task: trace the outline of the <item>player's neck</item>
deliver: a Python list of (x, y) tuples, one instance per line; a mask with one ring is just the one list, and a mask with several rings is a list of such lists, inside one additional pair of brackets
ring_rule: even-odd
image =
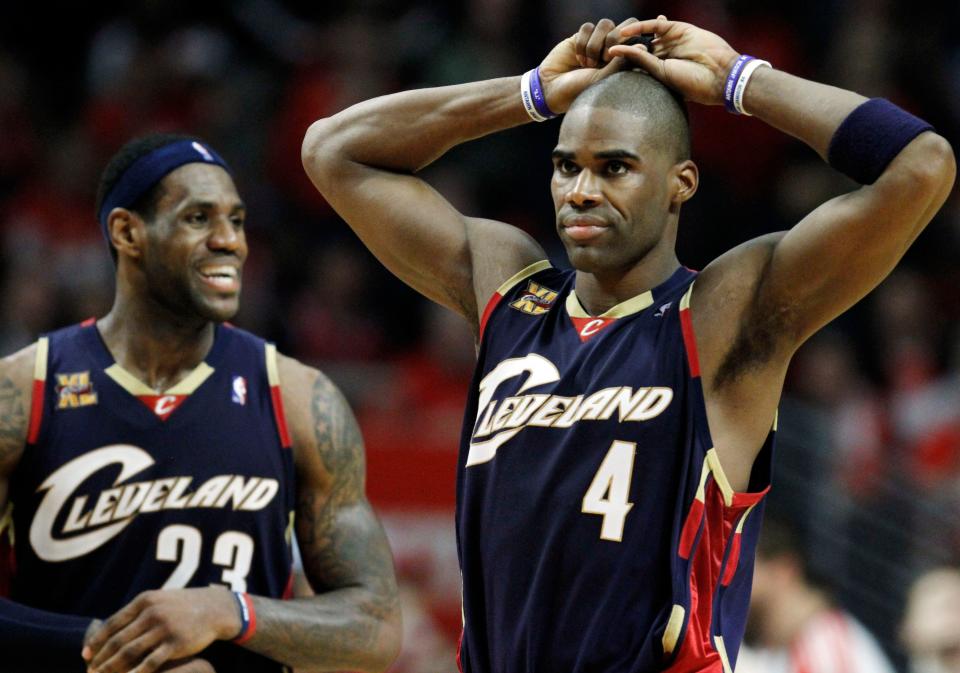
[(657, 286), (667, 280), (680, 266), (676, 256), (671, 250), (670, 254), (655, 256), (649, 255), (628, 269), (605, 272), (597, 272), (577, 271), (575, 290), (582, 307), (591, 315), (599, 315), (619, 304)]
[(97, 322), (97, 327), (114, 360), (149, 387), (160, 392), (169, 389), (196, 368), (203, 360), (212, 346), (215, 332), (213, 323), (205, 320), (176, 318), (163, 311), (154, 311), (140, 303), (117, 301), (109, 314)]

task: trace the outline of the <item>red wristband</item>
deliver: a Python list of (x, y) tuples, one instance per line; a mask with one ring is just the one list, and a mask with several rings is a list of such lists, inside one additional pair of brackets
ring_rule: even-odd
[(241, 622), (241, 630), (238, 636), (233, 639), (234, 644), (243, 644), (252, 638), (256, 631), (256, 616), (253, 602), (247, 593), (235, 591), (233, 593), (239, 603)]

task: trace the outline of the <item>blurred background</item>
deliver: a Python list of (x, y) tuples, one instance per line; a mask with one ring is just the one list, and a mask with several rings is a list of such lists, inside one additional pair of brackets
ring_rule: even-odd
[[(472, 337), (456, 316), (421, 299), (382, 269), (310, 185), (300, 165), (300, 141), (309, 123), (361, 100), (402, 89), (521, 74), (586, 20), (665, 14), (717, 31), (740, 52), (758, 55), (791, 72), (893, 101), (932, 122), (957, 148), (960, 142), (960, 4), (893, 0), (821, 0), (774, 4), (757, 0), (633, 2), (622, 0), (459, 0), (365, 0), (333, 3), (286, 0), (136, 0), (88, 3), (13, 3), (5, 6), (0, 34), (0, 352), (12, 352), (48, 330), (107, 312), (113, 297), (113, 268), (92, 211), (99, 175), (108, 158), (131, 136), (154, 131), (182, 131), (202, 136), (230, 162), (249, 210), (250, 254), (238, 324), (275, 341), (283, 351), (326, 370), (346, 393), (358, 414), (368, 444), (370, 497), (386, 523), (403, 584), (407, 638), (396, 672), (451, 672), (459, 629), (459, 582), (453, 527), (454, 483), (459, 426), (474, 356)], [(781, 410), (775, 489), (769, 511), (791, 523), (811, 565), (832, 596), (875, 634), (900, 670), (907, 667), (900, 627), (908, 590), (919, 573), (936, 566), (960, 562), (960, 198), (956, 192), (883, 286), (804, 346), (795, 358)], [(743, 239), (788, 227), (825, 199), (854, 188), (806, 147), (756, 121), (697, 107), (692, 112), (694, 155), (703, 176), (699, 193), (684, 209), (679, 245), (681, 262), (697, 269)], [(549, 189), (550, 156), (559, 121), (519, 128), (458, 148), (424, 173), (462, 212), (504, 220), (536, 235), (559, 266), (567, 263), (555, 238)]]

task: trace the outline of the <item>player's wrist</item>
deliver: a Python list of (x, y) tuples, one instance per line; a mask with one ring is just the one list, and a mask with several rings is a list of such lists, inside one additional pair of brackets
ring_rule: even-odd
[(738, 54), (729, 67), (724, 78), (721, 99), (727, 111), (736, 114), (751, 116), (744, 104), (745, 95), (748, 84), (756, 71), (763, 67), (772, 68), (769, 62), (747, 54)]
[(242, 634), (243, 623), (240, 609), (234, 592), (224, 586), (211, 586), (208, 590), (212, 593), (206, 603), (212, 607), (213, 616), (210, 622), (217, 640), (233, 640)]
[(520, 81), (520, 97), (524, 108), (531, 120), (538, 122), (546, 121), (558, 116), (548, 101), (545, 85), (540, 73), (540, 67), (538, 66), (523, 74)]
[(250, 595), (245, 592), (235, 591), (231, 592), (235, 607), (234, 613), (239, 620), (239, 628), (229, 632), (231, 635), (227, 638), (234, 643), (240, 645), (245, 643), (251, 639), (255, 634), (257, 627), (257, 619), (253, 601)]

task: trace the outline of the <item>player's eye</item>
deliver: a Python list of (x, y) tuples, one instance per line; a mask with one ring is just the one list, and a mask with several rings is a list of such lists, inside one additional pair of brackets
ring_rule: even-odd
[(576, 163), (569, 159), (558, 159), (556, 163), (556, 170), (563, 174), (574, 174), (580, 170)]
[(203, 211), (191, 211), (186, 214), (185, 219), (188, 223), (198, 225), (206, 224), (208, 220), (207, 214)]
[(624, 174), (628, 172), (628, 166), (624, 163), (620, 161), (615, 160), (607, 163), (606, 168), (608, 173), (614, 175), (620, 175)]

